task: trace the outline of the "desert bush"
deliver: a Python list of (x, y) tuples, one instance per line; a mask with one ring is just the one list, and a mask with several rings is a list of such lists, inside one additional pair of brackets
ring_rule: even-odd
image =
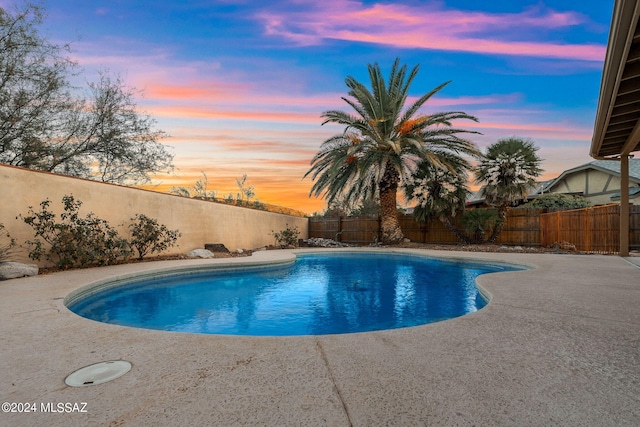
[[(112, 264), (131, 255), (131, 250), (127, 240), (119, 236), (118, 232), (105, 220), (97, 217), (92, 212), (83, 218), (78, 215), (82, 202), (71, 196), (65, 195), (62, 199), (64, 210), (58, 223), (55, 214), (49, 211), (51, 201), (47, 199), (40, 203), (40, 212), (35, 212), (31, 206), (26, 217), (19, 216), (23, 221), (35, 230), (35, 239), (26, 243), (32, 248), (29, 254), (30, 259), (39, 260), (44, 256), (46, 260), (53, 262), (58, 268), (65, 269), (77, 266), (104, 265)], [(45, 249), (45, 243), (50, 245), (49, 250)]]
[(581, 196), (558, 193), (549, 193), (541, 195), (529, 202), (518, 207), (520, 208), (527, 209), (542, 209), (544, 208), (552, 210), (565, 210), (585, 208), (591, 206), (591, 202), (587, 199)]
[(8, 261), (9, 258), (16, 244), (15, 239), (12, 238), (8, 232), (5, 232), (5, 226), (0, 222), (0, 263)]
[(129, 225), (133, 239), (129, 243), (137, 252), (139, 261), (143, 259), (145, 255), (156, 252), (160, 252), (169, 248), (175, 245), (177, 238), (181, 235), (178, 230), (170, 230), (163, 224), (159, 224), (156, 219), (151, 218), (143, 214), (136, 214), (134, 218), (130, 218), (133, 222)]
[(286, 228), (278, 232), (273, 231), (271, 233), (274, 237), (278, 245), (283, 248), (289, 246), (296, 246), (300, 232), (296, 226), (290, 227), (286, 223)]
[(472, 210), (468, 210), (463, 213), (461, 220), (462, 225), (467, 233), (472, 236), (476, 243), (484, 243), (487, 235), (491, 233), (498, 222), (499, 222), (500, 218), (496, 209), (474, 209)]

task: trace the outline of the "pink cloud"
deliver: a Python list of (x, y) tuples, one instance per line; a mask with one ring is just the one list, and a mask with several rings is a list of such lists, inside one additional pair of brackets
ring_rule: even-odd
[(543, 123), (529, 122), (525, 123), (503, 122), (482, 122), (469, 125), (466, 127), (482, 132), (485, 130), (499, 130), (506, 133), (517, 134), (525, 133), (530, 136), (540, 136), (545, 137), (554, 136), (558, 138), (574, 140), (590, 140), (591, 136), (591, 129), (581, 128), (576, 126), (559, 123)]
[[(273, 94), (255, 91), (253, 85), (244, 83), (221, 81), (217, 81), (209, 79), (191, 82), (185, 85), (174, 85), (158, 82), (148, 82), (145, 88), (145, 97), (150, 99), (173, 102), (187, 101), (193, 104), (258, 106), (271, 108), (278, 107), (293, 107), (298, 111), (302, 109), (311, 109), (317, 113), (316, 118), (324, 111), (331, 109), (339, 109), (350, 110), (351, 108), (340, 98), (346, 95), (341, 93), (303, 94), (286, 96), (279, 94)], [(481, 96), (446, 97), (435, 95), (426, 103), (424, 107), (435, 107), (492, 104), (511, 104), (521, 99), (521, 94), (494, 94)], [(407, 105), (417, 100), (419, 96), (412, 96), (407, 99)]]
[(558, 12), (537, 7), (530, 8), (520, 13), (505, 13), (497, 14), (443, 9), (439, 4), (416, 5), (380, 4), (366, 5), (359, 1), (334, 1), (319, 3), (302, 11), (264, 12), (255, 17), (263, 23), (267, 35), (283, 37), (299, 45), (314, 45), (330, 39), (379, 44), (400, 47), (494, 54), (570, 59), (588, 61), (602, 61), (605, 54), (605, 46), (597, 44), (578, 44), (517, 40), (522, 34), (583, 24), (587, 19), (576, 12)]
[(145, 93), (147, 97), (161, 100), (178, 101), (189, 100), (187, 101), (205, 102), (211, 104), (220, 103), (242, 105), (258, 105), (271, 107), (285, 105), (300, 107), (329, 107), (333, 105), (342, 103), (340, 97), (345, 94), (304, 94), (287, 96), (256, 91), (253, 84), (208, 79), (189, 82), (189, 84), (179, 86), (160, 82), (151, 82), (146, 84)]
[[(438, 108), (445, 107), (480, 105), (502, 105), (515, 103), (521, 100), (522, 96), (523, 95), (515, 93), (513, 94), (496, 94), (480, 96), (443, 97), (438, 95), (436, 95), (429, 99), (423, 108), (438, 107)], [(410, 97), (407, 98), (407, 105), (409, 105), (417, 100), (419, 97)]]

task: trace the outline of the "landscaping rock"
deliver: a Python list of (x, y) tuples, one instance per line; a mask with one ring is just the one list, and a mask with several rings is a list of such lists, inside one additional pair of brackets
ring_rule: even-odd
[(194, 249), (185, 255), (189, 258), (200, 258), (205, 259), (214, 258), (215, 255), (210, 250), (204, 249)]
[(223, 245), (225, 244), (217, 243), (208, 243), (204, 245), (205, 249), (210, 251), (213, 252), (230, 253), (230, 251)]
[(348, 244), (329, 239), (317, 238), (310, 238), (305, 241), (309, 247), (322, 247), (326, 248), (345, 247), (354, 247), (355, 245)]
[(556, 242), (550, 247), (555, 247), (553, 248), (558, 249), (566, 251), (576, 251), (576, 246), (569, 242), (565, 241), (560, 241), (562, 242)]
[(244, 250), (240, 248), (236, 249), (236, 252), (239, 254), (243, 254), (244, 252)]
[(34, 276), (38, 274), (39, 269), (36, 264), (26, 264), (15, 262), (5, 262), (0, 264), (0, 280), (5, 280), (29, 276)]

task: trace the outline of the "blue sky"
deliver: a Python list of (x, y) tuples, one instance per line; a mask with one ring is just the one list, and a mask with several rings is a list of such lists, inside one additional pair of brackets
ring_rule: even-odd
[[(482, 148), (505, 136), (531, 137), (540, 148), (546, 178), (553, 178), (568, 168), (590, 161), (588, 155), (612, 10), (614, 1), (417, 1), (203, 1), (43, 1), (47, 14), (43, 32), (58, 43), (71, 42), (72, 55), (84, 70), (82, 78), (92, 81), (100, 69), (121, 75), (126, 84), (143, 91), (137, 101), (141, 111), (153, 116), (170, 137), (163, 141), (174, 148), (176, 169), (173, 175), (156, 177), (157, 190), (193, 183), (205, 171), (212, 188), (224, 195), (234, 189), (234, 180), (246, 172), (261, 201), (289, 206), (309, 212), (324, 209), (324, 201), (307, 198), (311, 181), (301, 180), (321, 142), (341, 129), (334, 126), (320, 126), (323, 110), (349, 108), (339, 99), (346, 94), (344, 79), (349, 75), (367, 83), (367, 64), (378, 62), (387, 73), (396, 56), (411, 67), (420, 63), (420, 70), (410, 93), (417, 97), (449, 79), (453, 82), (426, 104), (424, 112), (462, 110), (479, 118), (479, 123), (458, 123), (483, 134), (472, 139)], [(0, 0), (2, 7), (13, 7), (13, 1)]]

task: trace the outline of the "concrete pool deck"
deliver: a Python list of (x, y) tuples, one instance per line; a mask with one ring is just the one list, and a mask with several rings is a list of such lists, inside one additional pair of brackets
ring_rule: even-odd
[[(82, 319), (66, 309), (62, 300), (71, 292), (94, 281), (160, 268), (193, 265), (265, 262), (291, 257), (298, 250), (258, 252), (248, 258), (154, 262), (78, 270), (0, 282), (0, 401), (35, 404), (36, 413), (0, 413), (0, 426), (187, 425), (212, 426), (255, 425), (281, 426), (290, 425), (366, 426), (389, 425), (591, 425), (640, 426), (640, 267), (615, 256), (449, 252), (412, 249), (391, 249), (396, 252), (520, 263), (536, 267), (530, 270), (482, 275), (477, 282), (492, 295), (490, 304), (477, 313), (438, 323), (404, 329), (344, 335), (289, 337), (248, 337), (173, 333), (121, 327)], [(82, 367), (107, 360), (131, 361), (133, 368), (126, 375), (105, 384), (77, 388), (64, 385), (65, 376)], [(84, 413), (54, 413), (41, 410), (56, 407), (58, 403), (78, 403)]]

